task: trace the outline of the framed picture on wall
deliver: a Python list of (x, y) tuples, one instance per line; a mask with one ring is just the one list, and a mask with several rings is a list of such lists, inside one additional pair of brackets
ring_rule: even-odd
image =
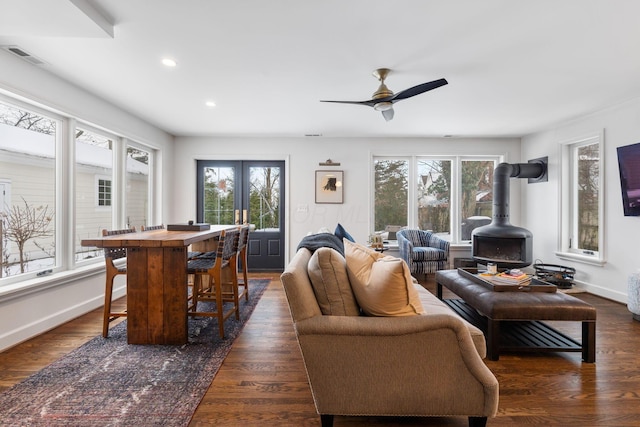
[(339, 204), (343, 203), (344, 186), (343, 183), (343, 171), (337, 171), (317, 170), (315, 173), (315, 201), (317, 204), (326, 203), (330, 203)]

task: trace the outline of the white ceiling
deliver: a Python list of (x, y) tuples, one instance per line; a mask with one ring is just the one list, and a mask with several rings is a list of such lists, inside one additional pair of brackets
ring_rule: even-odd
[[(640, 96), (640, 1), (629, 0), (227, 0), (0, 0), (0, 45), (16, 45), (45, 62), (44, 68), (175, 135), (253, 135), (298, 136), (317, 133), (326, 136), (520, 136)], [(370, 73), (380, 66), (393, 69), (386, 83), (393, 92), (444, 77), (450, 84), (395, 104), (395, 118), (387, 123), (379, 113), (367, 106), (319, 103), (319, 99), (368, 100), (379, 85)], [(166, 55), (179, 63), (173, 70), (159, 64)], [(213, 99), (218, 106), (209, 109), (203, 103)]]

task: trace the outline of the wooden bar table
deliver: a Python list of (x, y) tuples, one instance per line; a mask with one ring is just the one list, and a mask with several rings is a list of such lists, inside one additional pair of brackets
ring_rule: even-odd
[(236, 227), (232, 225), (212, 225), (208, 231), (170, 231), (164, 229), (85, 239), (80, 242), (84, 246), (93, 246), (102, 248), (115, 247), (127, 247), (127, 340), (129, 344), (157, 344), (180, 345), (188, 343), (187, 306), (188, 289), (187, 280), (187, 250), (190, 244), (216, 240), (222, 231)]

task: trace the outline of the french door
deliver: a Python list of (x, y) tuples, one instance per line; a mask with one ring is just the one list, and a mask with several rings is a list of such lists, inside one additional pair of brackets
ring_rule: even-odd
[(250, 230), (247, 251), (247, 264), (250, 271), (283, 270), (284, 263), (284, 161), (244, 161), (205, 160), (197, 162), (197, 221), (212, 224), (250, 224)]

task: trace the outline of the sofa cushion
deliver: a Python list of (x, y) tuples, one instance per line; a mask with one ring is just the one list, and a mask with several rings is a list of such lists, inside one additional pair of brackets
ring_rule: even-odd
[(354, 294), (358, 303), (365, 314), (373, 316), (402, 316), (423, 314), (424, 310), (413, 284), (413, 280), (407, 265), (403, 260), (390, 256), (385, 256), (362, 245), (345, 240), (345, 254), (348, 274)]
[(360, 310), (357, 303), (350, 284), (348, 274), (346, 268), (346, 260), (339, 252), (331, 248), (321, 247), (316, 250), (311, 257), (308, 264), (308, 273), (319, 306), (324, 315), (339, 315), (356, 316), (360, 314)]

